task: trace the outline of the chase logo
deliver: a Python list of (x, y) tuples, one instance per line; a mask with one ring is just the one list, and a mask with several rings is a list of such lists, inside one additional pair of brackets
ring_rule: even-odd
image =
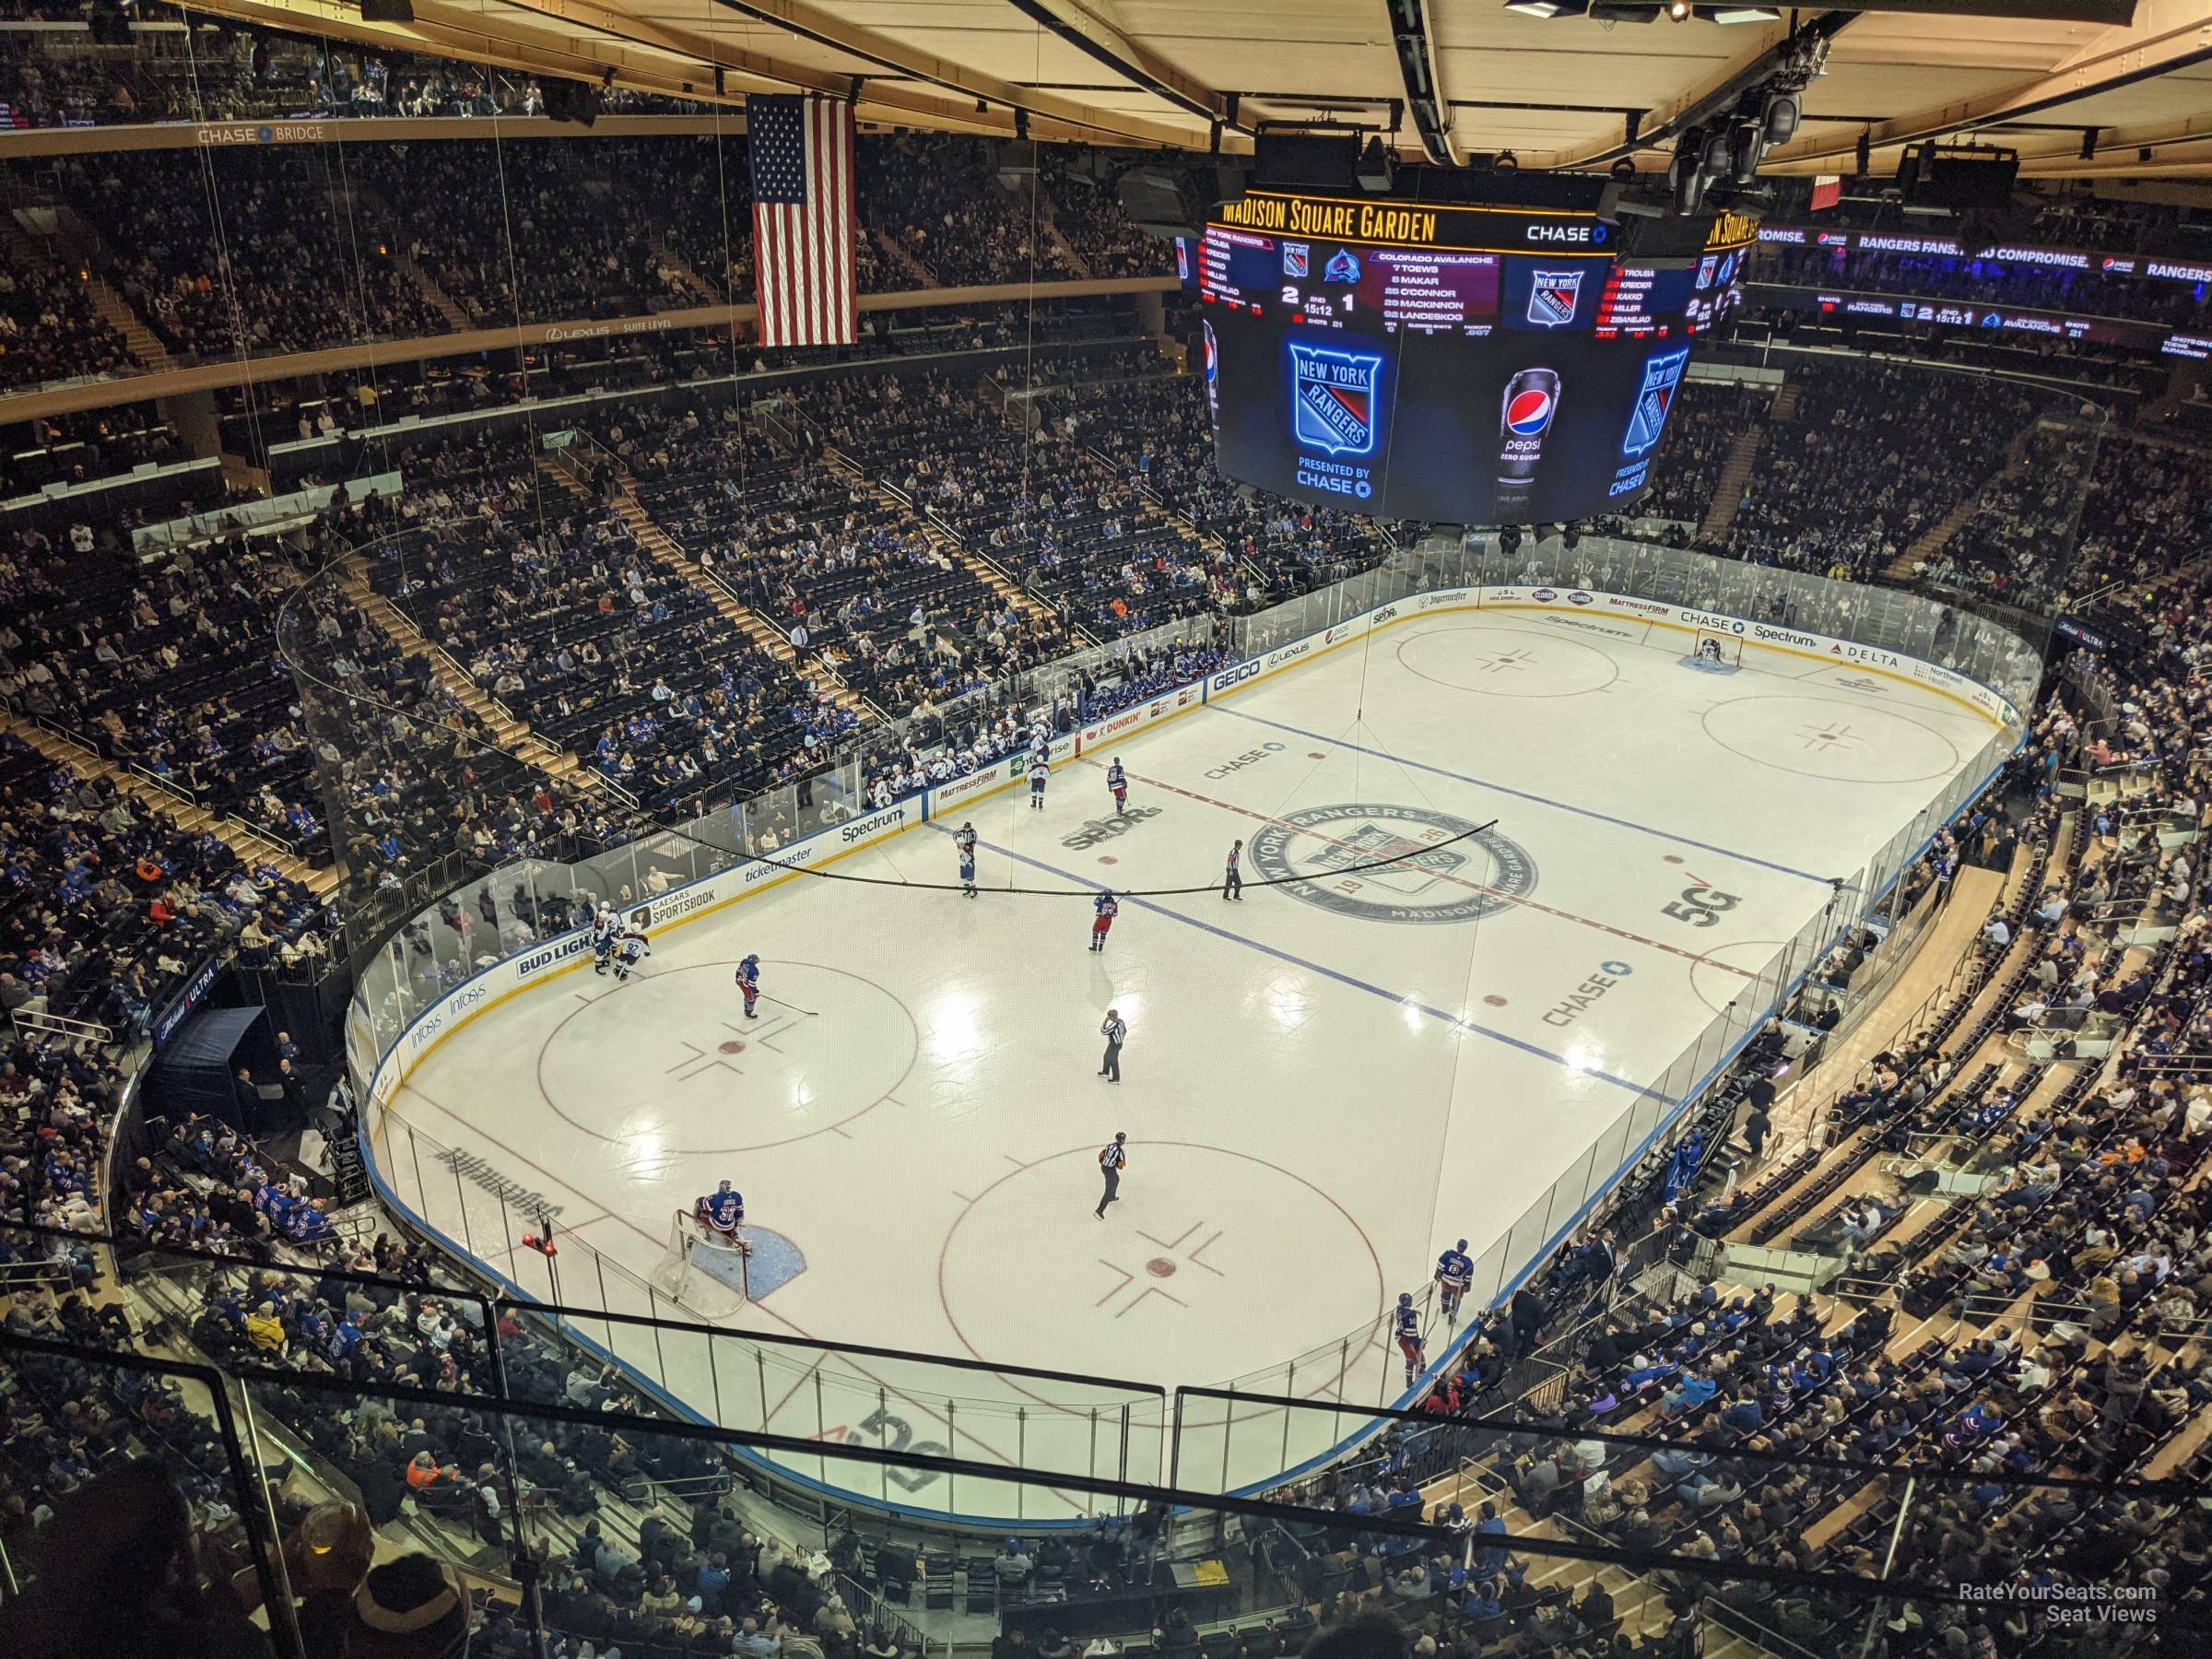
[(1555, 328), (1568, 325), (1573, 323), (1583, 275), (1581, 270), (1553, 271), (1536, 270), (1533, 276), (1526, 312), (1527, 322), (1541, 327)]
[(1362, 268), (1359, 258), (1347, 249), (1340, 249), (1328, 259), (1324, 270), (1324, 280), (1333, 284), (1356, 285), (1360, 279)]
[(1282, 245), (1282, 273), (1284, 276), (1303, 278), (1309, 276), (1310, 259), (1310, 244), (1286, 241)]
[(1514, 393), (1507, 404), (1503, 415), (1503, 423), (1510, 435), (1525, 438), (1541, 436), (1547, 429), (1556, 407), (1556, 398), (1550, 391), (1540, 386), (1530, 386)]
[(1366, 454), (1373, 450), (1376, 439), (1375, 403), (1382, 360), (1380, 355), (1331, 350), (1288, 343), (1293, 374), (1293, 426), (1295, 441), (1331, 453)]

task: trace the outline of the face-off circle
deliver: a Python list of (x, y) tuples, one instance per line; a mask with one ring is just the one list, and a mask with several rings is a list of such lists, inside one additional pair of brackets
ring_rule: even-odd
[(1746, 759), (1798, 775), (1853, 783), (1913, 783), (1950, 775), (1962, 760), (1956, 745), (1938, 730), (1900, 713), (1853, 701), (1820, 697), (1764, 695), (1735, 699), (1714, 705), (1700, 718), (1705, 734), (1717, 745)]
[(1428, 629), (1402, 639), (1394, 650), (1396, 661), (1411, 673), (1430, 683), (1477, 694), (1518, 698), (1572, 697), (1603, 690), (1619, 678), (1620, 667), (1606, 651), (1561, 629), (1537, 629), (1488, 622)]
[[(773, 1147), (833, 1130), (871, 1110), (903, 1082), (919, 1051), (918, 1029), (903, 1003), (875, 982), (843, 970), (790, 961), (763, 964), (767, 983), (755, 1018), (747, 1020), (729, 962), (712, 962), (663, 970), (593, 996), (565, 1016), (540, 1050), (535, 1071), (540, 1091), (556, 1114), (578, 1130), (618, 1147), (651, 1141), (661, 1154), (733, 1153)], [(835, 1038), (839, 1029), (881, 1032), (883, 1041), (858, 1044)], [(803, 1016), (777, 998), (782, 992), (818, 1015)], [(652, 1018), (641, 1018), (641, 996), (653, 999)]]
[[(1477, 920), (1507, 910), (1537, 888), (1537, 865), (1524, 847), (1493, 830), (1455, 841), (1478, 828), (1474, 822), (1430, 808), (1371, 803), (1352, 803), (1291, 810), (1253, 835), (1248, 849), (1253, 866), (1266, 878), (1301, 877), (1278, 889), (1318, 908), (1365, 920), (1406, 924), (1448, 924)], [(1402, 861), (1381, 867), (1346, 873), (1392, 857)]]
[[(1321, 1188), (1283, 1168), (1246, 1154), (1194, 1143), (1131, 1141), (1120, 1202), (1100, 1221), (1092, 1214), (1102, 1187), (1089, 1143), (1006, 1171), (957, 1217), (941, 1250), (939, 1280), (946, 1316), (966, 1352), (981, 1359), (1035, 1351), (1040, 1308), (1048, 1308), (1063, 1350), (1049, 1363), (1056, 1370), (1119, 1376), (1131, 1352), (1173, 1350), (1182, 1376), (1226, 1379), (1252, 1369), (1255, 1331), (1265, 1328), (1270, 1309), (1299, 1303), (1302, 1328), (1349, 1331), (1382, 1317), (1385, 1288), (1374, 1249), (1354, 1218)], [(1080, 1409), (1094, 1398), (1041, 1379), (1008, 1379), (1045, 1404)], [(1319, 1367), (1296, 1383), (1301, 1394), (1329, 1381)]]

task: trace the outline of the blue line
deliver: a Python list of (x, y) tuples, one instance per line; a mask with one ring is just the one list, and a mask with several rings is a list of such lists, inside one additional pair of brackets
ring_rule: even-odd
[[(1559, 1054), (1523, 1040), (1452, 1015), (1351, 975), (1277, 948), (1196, 918), (1126, 894), (1123, 900), (1229, 941), (1319, 974), (1400, 1006), (1410, 1006), (1448, 1026), (1488, 1038), (1547, 1061), (1578, 1074), (1594, 1077), (1635, 1094), (1664, 1098), (1652, 1089), (1608, 1073), (1578, 1066)], [(1111, 890), (1107, 884), (985, 841), (977, 844), (1015, 862), (1102, 891)], [(953, 833), (940, 825), (931, 824), (940, 834)]]
[(1833, 879), (1747, 853), (1681, 836), (1646, 825), (1559, 801), (1381, 750), (1257, 716), (1236, 708), (1221, 708), (1218, 712), (1313, 740), (1379, 758), (1404, 766), (1615, 826), (1650, 835), (1674, 844), (1684, 845), (1826, 886)]

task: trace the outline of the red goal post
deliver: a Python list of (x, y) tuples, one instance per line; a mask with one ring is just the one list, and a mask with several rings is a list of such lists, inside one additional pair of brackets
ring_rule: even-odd
[(711, 1315), (725, 1314), (749, 1300), (749, 1259), (753, 1249), (741, 1234), (733, 1241), (724, 1240), (688, 1208), (674, 1208), (667, 1249), (652, 1277), (653, 1286), (692, 1311)]

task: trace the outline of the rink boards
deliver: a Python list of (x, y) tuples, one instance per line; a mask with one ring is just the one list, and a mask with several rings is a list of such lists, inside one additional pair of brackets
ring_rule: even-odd
[[(1535, 612), (1578, 631), (1625, 636), (1638, 629), (1682, 634), (1687, 648), (1699, 631), (1733, 633), (1751, 651), (1833, 665), (1908, 683), (1971, 709), (1997, 727), (2018, 724), (2018, 711), (1986, 686), (1924, 660), (1852, 641), (1634, 597), (1583, 590), (1500, 586), (1441, 590), (1396, 600), (1054, 739), (1048, 758), (1053, 766), (1251, 688), (1394, 625), (1452, 611)], [(1029, 758), (1024, 752), (778, 849), (775, 854), (673, 889), (625, 912), (629, 924), (655, 937), (944, 815), (1013, 787), (1026, 777)], [(416, 1063), (469, 1021), (528, 989), (562, 976), (590, 957), (589, 933), (579, 930), (487, 969), (420, 1015), (378, 1065), (370, 1098), (380, 1107), (387, 1103)]]
[[(1897, 680), (1957, 705), (1995, 730), (2018, 721), (2013, 706), (1990, 689), (1926, 662), (1856, 643), (1629, 596), (1575, 589), (1488, 587), (1441, 590), (1403, 598), (1282, 645), (1055, 740), (1050, 754), (1055, 765), (1228, 699), (1387, 629), (1455, 611), (1522, 613), (1573, 635), (1636, 643), (1679, 642), (1684, 656), (1700, 631), (1732, 633), (1745, 641), (1746, 654), (1768, 653)], [(591, 1302), (574, 1276), (533, 1286), (539, 1270), (533, 1257), (474, 1244), (488, 1235), (481, 1214), (473, 1231), (466, 1224), (479, 1193), (432, 1191), (416, 1171), (412, 1204), (382, 1116), (410, 1074), (458, 1031), (501, 1006), (567, 977), (590, 956), (586, 935), (558, 937), (487, 969), (436, 1001), (406, 1028), (376, 1064), (362, 1124), (369, 1163), (386, 1203), (521, 1298)], [(831, 865), (1019, 784), (1029, 761), (1022, 754), (797, 841), (773, 854), (653, 897), (624, 912), (629, 924), (657, 938), (806, 873)], [(702, 1420), (749, 1428), (748, 1411), (730, 1406), (731, 1362), (677, 1360), (611, 1324), (579, 1331), (571, 1320), (569, 1335), (621, 1363), (672, 1410)], [(1052, 1465), (1076, 1474), (1153, 1478), (1166, 1472), (1165, 1445), (1170, 1430), (1155, 1391), (1118, 1422), (1122, 1454)], [(909, 1506), (916, 1512), (981, 1514), (1032, 1525), (1041, 1518), (1006, 1501), (1012, 1483), (995, 1483), (992, 1493), (963, 1486), (957, 1504)], [(594, 1305), (635, 1316), (669, 1311), (602, 1277)], [(841, 1496), (876, 1499), (828, 1477), (810, 1481), (787, 1454), (771, 1454), (779, 1477)], [(1318, 1461), (1342, 1447), (1308, 1442), (1302, 1423), (1293, 1462)], [(1260, 1485), (1281, 1467), (1251, 1467), (1239, 1456), (1237, 1477)], [(759, 1386), (765, 1422), (771, 1389), (765, 1370)], [(1504, 1296), (1520, 1283), (1529, 1265), (1517, 1262)], [(1644, 1148), (1639, 1144), (1618, 1164), (1625, 1171)], [(879, 1495), (888, 1508), (903, 1507), (888, 1490)], [(1146, 1442), (1130, 1457), (1130, 1439)], [(951, 1450), (965, 1454), (955, 1430)]]

